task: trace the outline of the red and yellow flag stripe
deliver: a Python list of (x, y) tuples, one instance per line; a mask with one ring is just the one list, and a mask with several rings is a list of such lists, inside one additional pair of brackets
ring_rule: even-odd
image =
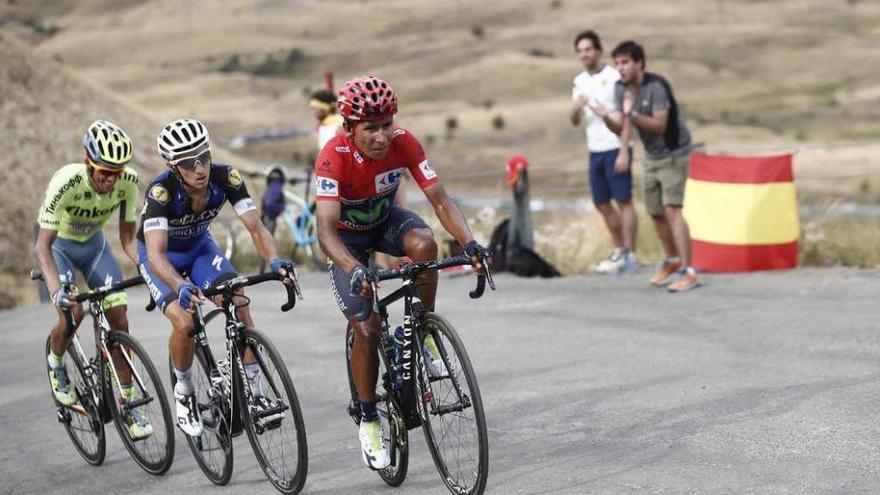
[(792, 268), (797, 265), (798, 242), (800, 230), (795, 189), (792, 170), (792, 154), (764, 157), (739, 157), (717, 156), (695, 153), (692, 157), (689, 178), (686, 187), (684, 213), (688, 221), (693, 242), (693, 265), (701, 269), (715, 271), (746, 271), (768, 269)]

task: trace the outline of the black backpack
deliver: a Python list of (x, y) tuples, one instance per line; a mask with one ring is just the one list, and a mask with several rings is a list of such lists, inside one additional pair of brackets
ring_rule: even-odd
[(508, 231), (509, 219), (504, 219), (493, 231), (490, 238), (489, 248), (493, 251), (493, 267), (495, 271), (508, 271), (519, 276), (528, 277), (538, 276), (544, 278), (561, 276), (558, 270), (532, 250), (522, 247), (508, 250)]

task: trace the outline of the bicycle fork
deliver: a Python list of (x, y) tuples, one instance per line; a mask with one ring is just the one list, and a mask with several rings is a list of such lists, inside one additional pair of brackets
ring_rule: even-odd
[[(96, 320), (95, 327), (96, 338), (99, 342), (101, 355), (108, 371), (108, 379), (113, 381), (121, 394), (123, 387), (112, 353), (108, 346), (109, 325), (103, 312), (97, 304), (93, 304), (92, 312)], [(130, 372), (132, 381), (137, 384), (141, 398), (130, 402), (123, 397), (118, 398), (118, 404), (107, 403), (104, 407), (114, 407), (121, 408), (120, 416), (128, 416), (131, 410), (150, 403), (154, 400), (147, 392), (140, 375), (136, 369), (129, 353), (121, 344), (118, 351), (123, 357)], [(105, 382), (105, 386), (112, 388), (112, 383)], [(145, 440), (143, 439), (131, 439), (135, 441)], [(113, 398), (111, 393), (108, 398)]]

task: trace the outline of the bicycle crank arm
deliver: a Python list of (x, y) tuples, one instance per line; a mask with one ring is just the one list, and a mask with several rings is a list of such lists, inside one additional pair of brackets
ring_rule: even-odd
[(451, 412), (459, 412), (471, 407), (471, 403), (469, 399), (466, 395), (462, 395), (460, 402), (454, 404), (439, 406), (433, 409), (431, 412), (432, 415), (442, 415), (447, 414)]
[(126, 414), (135, 408), (149, 403), (153, 401), (153, 397), (145, 397), (147, 398), (142, 398), (135, 401), (125, 403), (122, 408)]
[(289, 409), (289, 407), (285, 405), (280, 405), (264, 411), (258, 414), (251, 414), (255, 421), (256, 420), (262, 419), (269, 416), (280, 413), (283, 413)]

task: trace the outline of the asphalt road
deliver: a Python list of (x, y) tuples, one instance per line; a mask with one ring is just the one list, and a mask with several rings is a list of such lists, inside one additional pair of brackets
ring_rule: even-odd
[[(672, 295), (645, 285), (646, 274), (616, 278), (590, 276), (551, 280), (532, 280), (498, 276), (498, 290), (475, 302), (467, 298), (471, 278), (442, 279), (438, 310), (457, 326), (477, 371), (489, 425), (490, 461), (488, 493), (707, 494), (880, 493), (880, 339), (877, 298), (880, 288), (879, 272), (833, 269), (735, 276), (706, 276), (706, 286), (691, 293)], [(179, 431), (175, 463), (167, 474), (158, 478), (142, 472), (129, 458), (112, 427), (107, 430), (108, 452), (104, 466), (91, 468), (74, 451), (51, 406), (44, 371), (43, 342), (54, 316), (48, 307), (27, 307), (0, 313), (0, 493), (97, 493), (110, 494), (275, 493), (254, 461), (246, 436), (236, 439), (234, 475), (228, 488), (213, 487), (198, 469)], [(419, 430), (411, 431), (410, 472), (402, 488), (391, 489), (361, 464), (356, 428), (345, 412), (347, 389), (342, 343), (344, 322), (331, 297), (327, 280), (318, 274), (305, 275), (305, 300), (291, 313), (279, 312), (284, 291), (272, 285), (251, 289), (258, 326), (268, 333), (285, 357), (302, 403), (309, 443), (309, 474), (304, 494), (446, 494)], [(168, 323), (160, 315), (144, 313), (145, 291), (132, 290), (131, 327), (166, 377)]]

